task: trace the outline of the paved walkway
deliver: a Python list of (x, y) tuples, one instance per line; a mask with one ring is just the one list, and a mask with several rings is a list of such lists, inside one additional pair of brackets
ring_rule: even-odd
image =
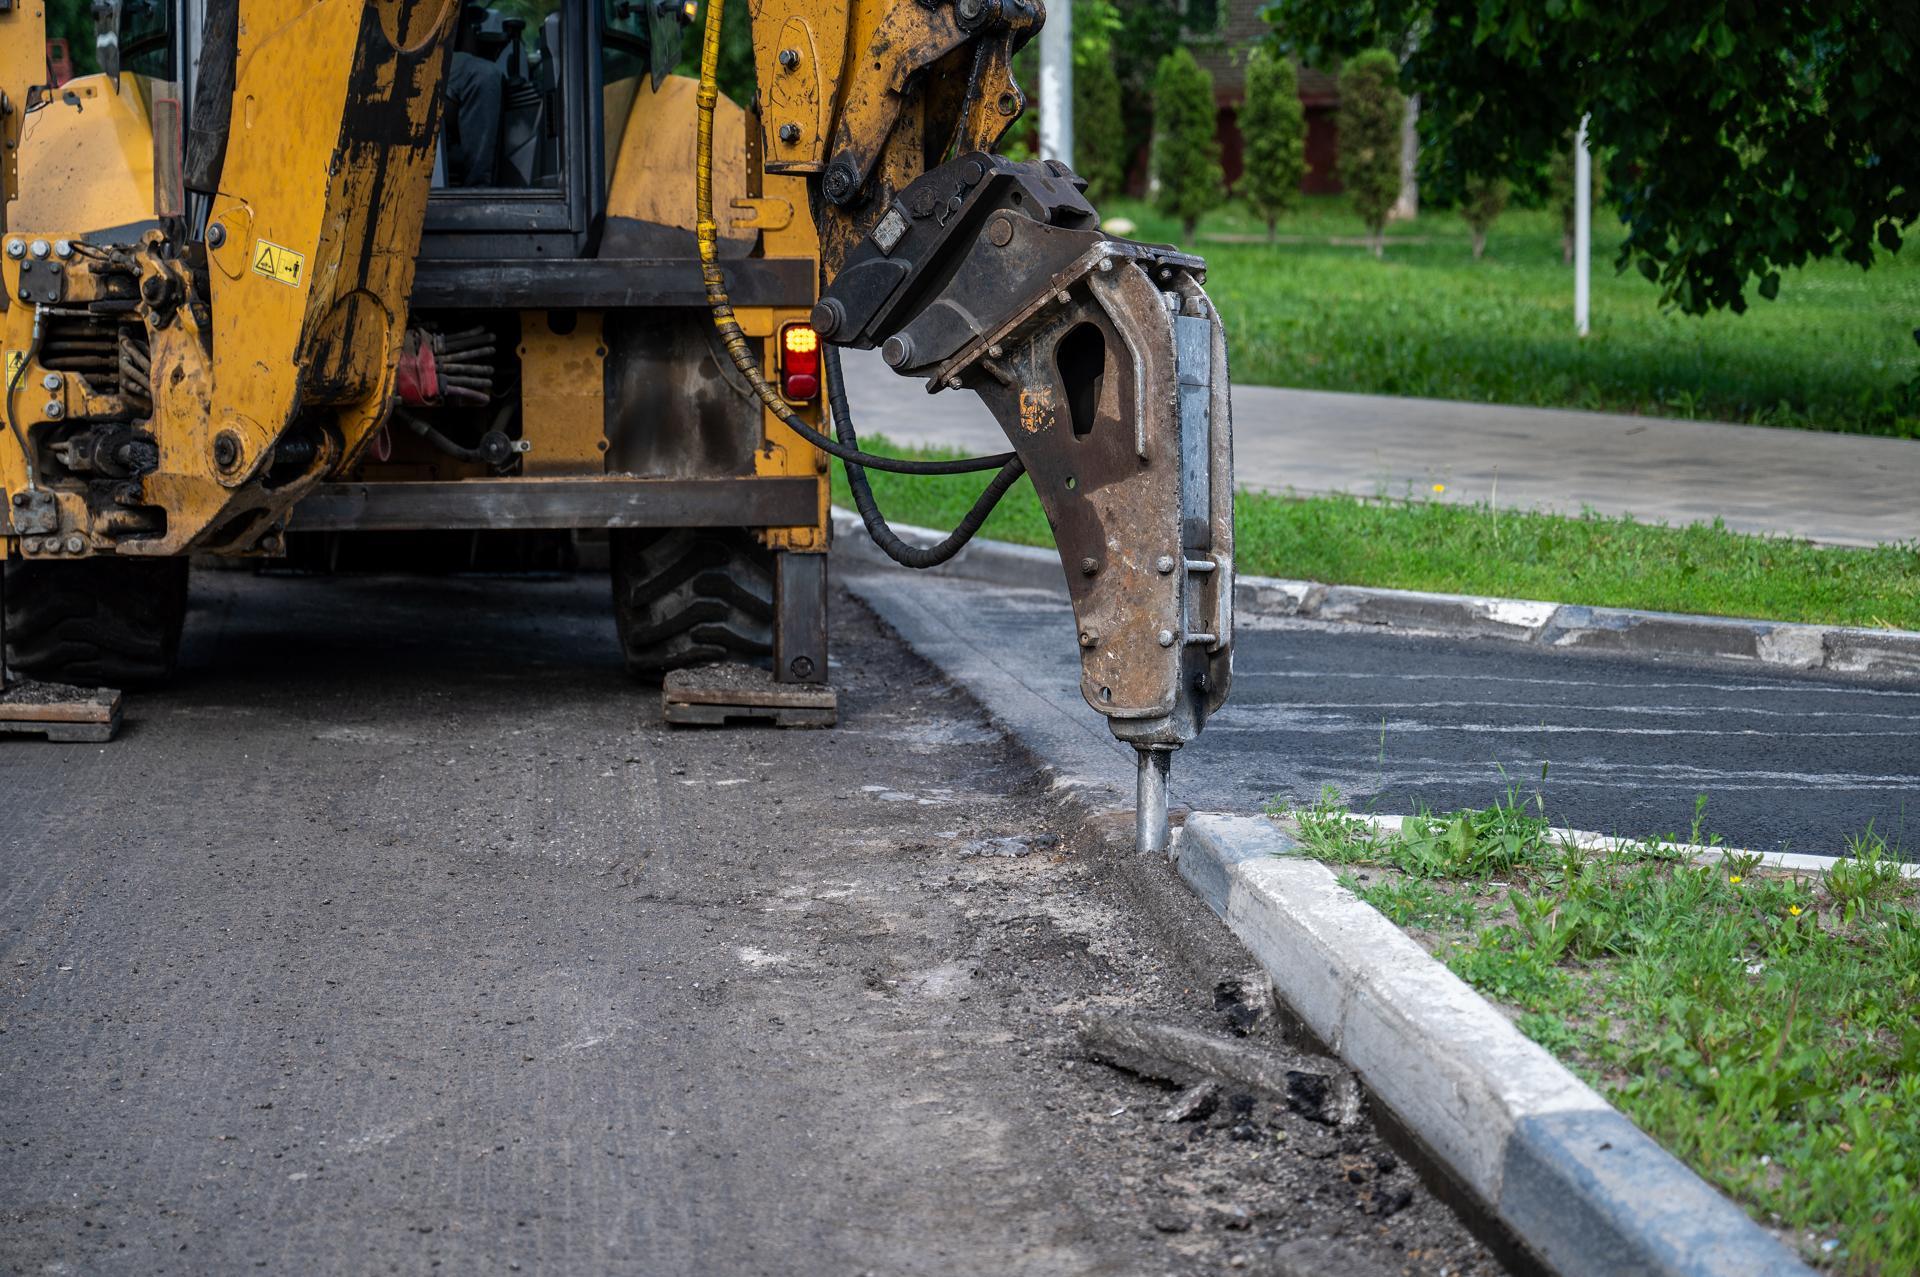
[[(1406, 495), (1576, 513), (1585, 508), (1678, 525), (1720, 518), (1737, 531), (1789, 534), (1838, 545), (1920, 539), (1920, 442), (1621, 415), (1246, 386), (1234, 390), (1237, 479), (1245, 487), (1279, 491)], [(926, 396), (921, 380), (897, 377), (871, 352), (848, 352), (845, 362), (856, 424), (901, 442), (1001, 450), (1005, 439), (978, 399), (963, 392)]]

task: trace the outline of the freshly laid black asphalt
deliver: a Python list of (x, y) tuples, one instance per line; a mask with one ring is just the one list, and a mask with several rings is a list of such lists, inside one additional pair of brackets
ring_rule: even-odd
[[(1704, 835), (1751, 850), (1838, 854), (1870, 826), (1910, 859), (1920, 859), (1920, 685), (1777, 675), (1742, 666), (1544, 651), (1493, 640), (1451, 640), (1305, 623), (1240, 629), (1232, 697), (1199, 741), (1174, 758), (1172, 801), (1197, 810), (1255, 811), (1272, 802), (1309, 804), (1330, 786), (1353, 808), (1390, 815), (1478, 807), (1516, 796), (1564, 827), (1625, 836), (1691, 836), (1697, 800), (1705, 796)], [(1080, 698), (1073, 625), (1063, 598), (1037, 591), (1010, 591), (974, 582), (893, 572), (867, 578), (861, 593), (909, 637), (946, 646), (951, 663), (970, 664), (979, 679), (1000, 679), (1053, 712), (1061, 750), (1082, 774), (1102, 770), (1130, 784), (1131, 755), (1112, 743)]]

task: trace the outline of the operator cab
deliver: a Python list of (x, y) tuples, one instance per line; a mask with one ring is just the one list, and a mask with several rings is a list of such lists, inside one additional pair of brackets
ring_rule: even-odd
[[(420, 257), (425, 260), (576, 259), (593, 255), (619, 137), (640, 87), (650, 77), (655, 88), (678, 63), (697, 0), (465, 0), (456, 29)], [(125, 73), (151, 118), (156, 176), (178, 174), (181, 140), (187, 133), (207, 0), (103, 0), (95, 7), (104, 26), (96, 56), (104, 67)]]
[[(456, 30), (448, 80), (445, 117), (433, 180), (436, 192), (457, 188), (560, 188), (563, 168), (562, 130), (568, 116), (563, 58), (567, 23), (585, 16), (562, 0), (520, 0), (508, 7), (465, 3)], [(696, 11), (691, 0), (604, 0), (598, 30), (602, 89), (617, 99), (632, 100), (620, 87), (644, 75), (663, 76), (679, 58), (682, 26)]]
[[(123, 71), (161, 81), (184, 80), (176, 46), (175, 24), (177, 17), (175, 5), (168, 0), (122, 0), (118, 7), (117, 29), (119, 64)], [(194, 6), (193, 20), (198, 21), (198, 6)]]
[(421, 259), (577, 258), (591, 255), (610, 176), (610, 158), (640, 80), (650, 74), (657, 84), (677, 63), (694, 0), (513, 0), (492, 5), (468, 2), (461, 13), (448, 72), (444, 119), (421, 248)]
[(557, 75), (561, 30), (560, 0), (536, 0), (509, 16), (504, 10), (471, 3), (462, 8), (448, 71), (444, 120), (434, 172), (434, 189), (559, 187), (561, 172), (560, 123), (565, 117)]

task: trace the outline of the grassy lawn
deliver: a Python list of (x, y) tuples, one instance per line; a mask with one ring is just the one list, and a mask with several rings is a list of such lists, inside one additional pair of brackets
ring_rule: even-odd
[[(1240, 572), (1336, 583), (1551, 600), (1570, 603), (1882, 628), (1920, 629), (1920, 545), (1843, 549), (1735, 533), (1710, 524), (1677, 529), (1606, 517), (1571, 518), (1429, 502), (1367, 501), (1341, 495), (1300, 499), (1244, 492), (1237, 497), (1237, 559)], [(904, 477), (870, 473), (881, 508), (891, 520), (946, 530), (957, 524), (984, 483), (982, 476)], [(1051, 546), (1051, 533), (1029, 481), (1023, 478), (1004, 498), (981, 535), (1030, 545)], [(834, 465), (835, 503), (852, 508), (842, 471)], [(879, 451), (902, 452), (875, 438), (864, 442)], [(954, 455), (936, 450), (911, 455)]]
[(1288, 814), (1309, 854), (1340, 867), (1344, 884), (1412, 934), (1467, 982), (1506, 1007), (1520, 1029), (1567, 1064), (1653, 1137), (1763, 1221), (1788, 1232), (1811, 1261), (1844, 1273), (1890, 1277), (1920, 1275), (1920, 922), (1915, 889), (1871, 832), (1854, 844), (1857, 859), (1810, 878), (1767, 872), (1736, 859), (1695, 867), (1671, 847), (1653, 842), (1603, 854), (1556, 845), (1539, 813), (1514, 797), (1490, 809), (1410, 820), (1394, 835), (1345, 814), (1331, 793), (1313, 808)]
[[(1226, 319), (1237, 381), (1307, 388), (1588, 409), (1920, 437), (1920, 413), (1896, 406), (1896, 391), (1920, 373), (1914, 330), (1920, 323), (1920, 263), (1914, 253), (1884, 254), (1871, 272), (1828, 261), (1786, 275), (1776, 302), (1753, 298), (1748, 314), (1694, 317), (1660, 312), (1655, 288), (1636, 273), (1616, 276), (1611, 263), (1621, 234), (1604, 213), (1596, 215), (1591, 335), (1582, 341), (1572, 328), (1572, 269), (1562, 264), (1559, 227), (1550, 213), (1513, 209), (1493, 228), (1485, 261), (1472, 262), (1466, 227), (1456, 214), (1446, 211), (1392, 226), (1384, 262), (1356, 247), (1330, 245), (1327, 238), (1359, 236), (1364, 230), (1339, 197), (1310, 199), (1279, 230), (1308, 242), (1252, 243), (1266, 228), (1234, 205), (1203, 219), (1194, 248), (1209, 260), (1208, 288)], [(1120, 200), (1102, 211), (1134, 220), (1138, 238), (1176, 242), (1180, 228), (1139, 201)]]

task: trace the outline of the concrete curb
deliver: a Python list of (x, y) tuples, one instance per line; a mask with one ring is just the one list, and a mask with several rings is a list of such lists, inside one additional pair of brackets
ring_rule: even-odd
[(1196, 813), (1188, 819), (1173, 852), (1178, 871), (1270, 973), (1277, 991), (1310, 1030), (1353, 1067), (1369, 1088), (1541, 1261), (1563, 1277), (1605, 1277), (1628, 1272), (1658, 1277), (1804, 1277), (1812, 1272), (1742, 1211), (1666, 1152), (1383, 916), (1342, 888), (1325, 865), (1296, 855), (1297, 845), (1264, 819)]
[[(1593, 607), (1539, 601), (1322, 584), (1315, 582), (1243, 575), (1236, 583), (1235, 608), (1241, 623), (1292, 620), (1334, 622), (1470, 638), (1493, 638), (1551, 648), (1655, 656), (1743, 660), (1782, 670), (1831, 672), (1920, 682), (1920, 632), (1862, 629)], [(1017, 588), (1064, 590), (1063, 570), (1054, 551), (978, 538), (935, 572)], [(835, 553), (846, 565), (863, 568), (897, 568), (868, 538), (856, 515), (834, 509)], [(931, 543), (944, 533), (896, 524), (896, 530), (912, 542)]]

